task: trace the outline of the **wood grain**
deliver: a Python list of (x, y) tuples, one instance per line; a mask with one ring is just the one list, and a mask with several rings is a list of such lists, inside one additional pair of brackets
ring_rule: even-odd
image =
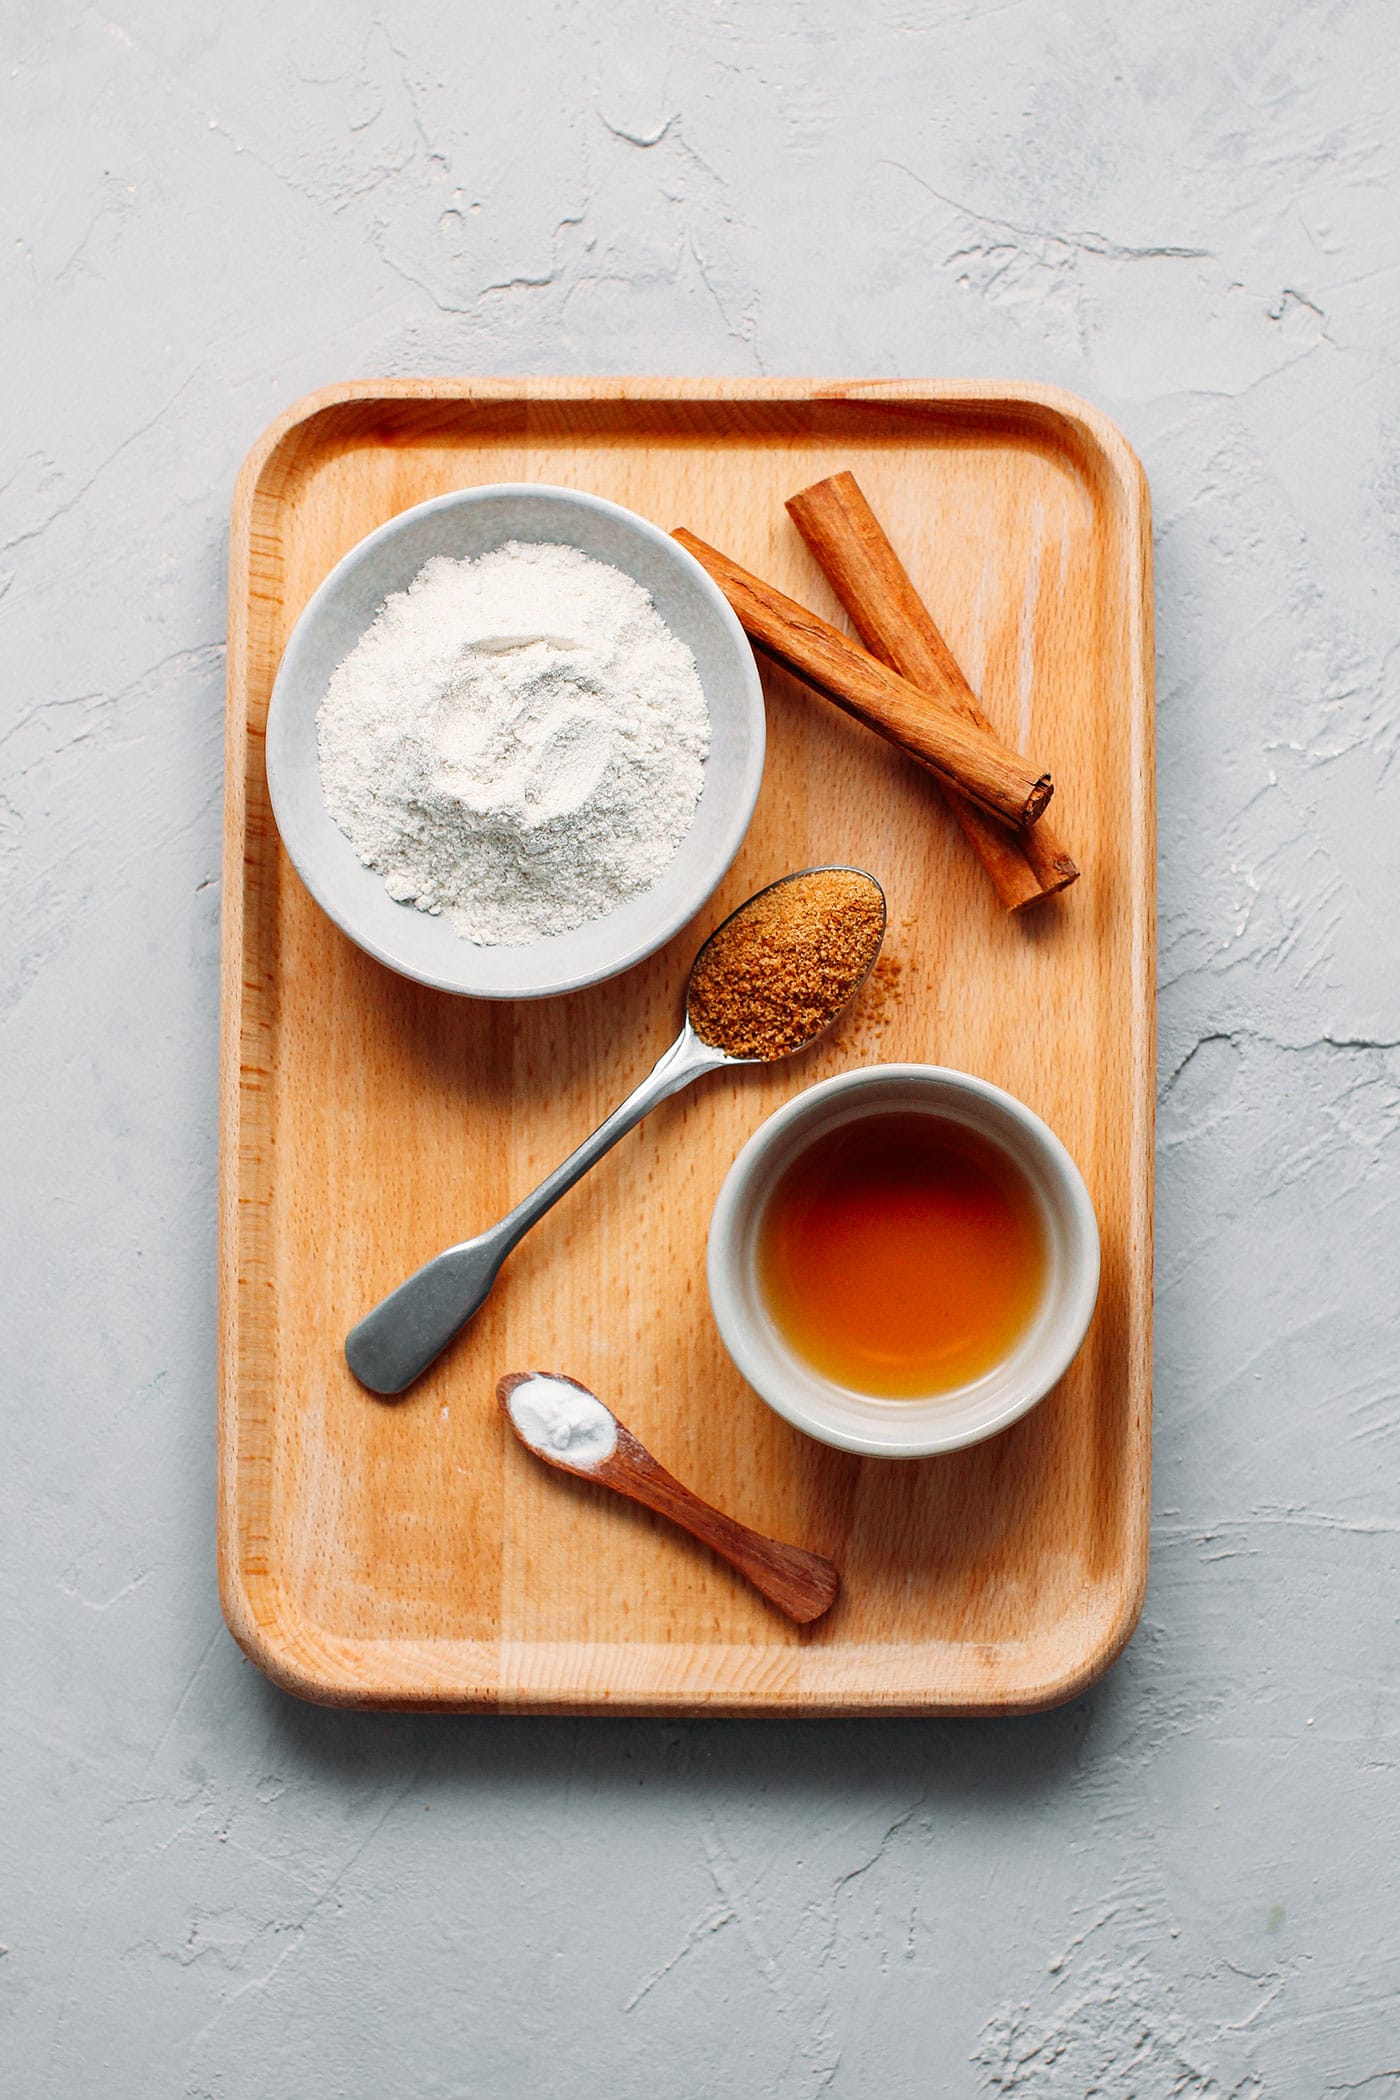
[[(943, 696), (947, 703), (981, 730), (996, 734), (945, 640), (854, 477), (846, 470), (789, 497), (784, 505), (868, 650), (915, 685)], [(1028, 832), (1016, 831), (993, 819), (973, 800), (944, 783), (951, 810), (1007, 909), (1016, 910), (1063, 891), (1078, 879), (1079, 870), (1044, 817)]]
[[(1138, 462), (1105, 418), (1055, 390), (975, 383), (437, 379), (352, 382), (300, 402), (265, 433), (239, 479), (231, 547), (221, 1106), (219, 1570), (225, 1615), (247, 1652), (287, 1689), (334, 1704), (512, 1710), (803, 1714), (1028, 1710), (1072, 1696), (1108, 1664), (1135, 1625), (1146, 1573), (1150, 1382), (1154, 860), (1148, 507)], [(346, 942), (311, 902), (283, 857), (267, 805), (261, 741), (273, 673), (298, 612), (337, 558), (387, 516), (451, 487), (531, 478), (599, 491), (668, 527), (679, 519), (832, 620), (842, 614), (784, 514), (784, 497), (845, 467), (855, 473), (991, 717), (1070, 786), (1082, 883), (1067, 912), (1004, 914), (925, 772), (777, 670), (769, 670), (769, 761), (754, 823), (729, 877), (693, 927), (620, 981), (535, 1006), (454, 1000), (394, 977)], [(1104, 1286), (1085, 1350), (1050, 1399), (999, 1438), (947, 1457), (896, 1465), (825, 1450), (786, 1426), (743, 1384), (719, 1345), (704, 1292), (705, 1231), (722, 1176), (751, 1130), (797, 1088), (852, 1065), (897, 1059), (948, 1063), (1007, 1085), (1059, 1131), (1085, 1173), (1101, 1223)], [(672, 1037), (692, 950), (736, 902), (785, 870), (819, 861), (871, 866), (892, 903), (886, 967), (854, 1017), (801, 1062), (712, 1079), (657, 1111), (532, 1236), (463, 1342), (401, 1403), (372, 1401), (345, 1371), (339, 1343), (357, 1312), (430, 1253), (498, 1215), (594, 1125)], [(693, 1487), (763, 1533), (806, 1541), (842, 1567), (842, 1596), (815, 1628), (790, 1627), (727, 1571), (677, 1549), (654, 1515), (562, 1486), (501, 1435), (493, 1387), (511, 1364), (551, 1362), (602, 1392)]]

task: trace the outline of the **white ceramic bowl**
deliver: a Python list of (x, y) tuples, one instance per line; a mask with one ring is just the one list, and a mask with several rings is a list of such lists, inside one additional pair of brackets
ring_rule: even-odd
[[(386, 965), (418, 981), (452, 992), (495, 998), (538, 997), (572, 990), (618, 974), (657, 949), (699, 911), (727, 871), (749, 824), (762, 777), (765, 742), (764, 699), (752, 650), (728, 602), (693, 557), (656, 525), (617, 505), (579, 490), (511, 483), (456, 491), (404, 511), (361, 541), (333, 568), (304, 609), (286, 648), (271, 697), (265, 749), (269, 792), (283, 842), (308, 891), (351, 939)], [(315, 717), (330, 678), (391, 593), (405, 589), (432, 556), (474, 557), (511, 539), (567, 544), (617, 567), (648, 590), (661, 617), (694, 654), (710, 715), (711, 741), (702, 794), (690, 829), (659, 881), (603, 918), (525, 946), (477, 946), (462, 938), (447, 920), (393, 901), (378, 873), (363, 866), (325, 806), (319, 772)]]
[[(869, 1456), (909, 1458), (949, 1451), (983, 1439), (1008, 1426), (1044, 1397), (1068, 1368), (1083, 1340), (1097, 1297), (1101, 1253), (1095, 1216), (1084, 1181), (1065, 1147), (1042, 1120), (1014, 1097), (980, 1078), (943, 1068), (911, 1064), (872, 1067), (831, 1078), (797, 1096), (762, 1124), (734, 1161), (715, 1206), (708, 1241), (708, 1283), (714, 1314), (723, 1340), (740, 1372), (767, 1403), (794, 1425), (825, 1444)], [(792, 1351), (765, 1308), (756, 1273), (756, 1240), (766, 1201), (786, 1167), (819, 1135), (864, 1116), (911, 1111), (928, 1113), (971, 1127), (1009, 1154), (1025, 1173), (1042, 1215), (1048, 1250), (1048, 1279), (1037, 1315), (1013, 1352), (980, 1379), (952, 1391), (924, 1398), (882, 1399), (850, 1390), (827, 1379)]]

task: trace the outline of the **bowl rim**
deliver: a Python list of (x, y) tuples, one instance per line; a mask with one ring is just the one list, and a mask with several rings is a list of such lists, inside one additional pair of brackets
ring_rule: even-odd
[[(863, 1067), (819, 1081), (786, 1101), (756, 1128), (731, 1164), (713, 1208), (707, 1242), (706, 1271), (712, 1311), (722, 1340), (737, 1369), (763, 1402), (789, 1423), (822, 1444), (862, 1456), (896, 1459), (927, 1457), (968, 1447), (1008, 1428), (1043, 1400), (1067, 1371), (1084, 1342), (1097, 1301), (1101, 1272), (1101, 1242), (1092, 1201), (1077, 1163), (1051, 1127), (1020, 1098), (977, 1075), (946, 1066), (903, 1062)], [(835, 1424), (767, 1375), (767, 1364), (755, 1340), (742, 1288), (741, 1214), (763, 1198), (754, 1188), (787, 1132), (817, 1105), (869, 1090), (912, 1083), (975, 1099), (1003, 1112), (1029, 1150), (1037, 1151), (1065, 1205), (1072, 1251), (1055, 1334), (1051, 1336), (1026, 1381), (1025, 1390), (990, 1406), (984, 1419), (944, 1432), (909, 1425), (901, 1435), (896, 1401), (885, 1427), (867, 1432)]]
[[(727, 875), (747, 833), (762, 784), (766, 752), (766, 712), (761, 679), (752, 646), (728, 600), (701, 564), (665, 530), (631, 509), (592, 492), (549, 482), (516, 481), (487, 483), (450, 490), (399, 511), (356, 541), (334, 564), (307, 600), (287, 637), (269, 695), (263, 743), (268, 799), (279, 836), (298, 877), (321, 910), (355, 946), (401, 977), (456, 996), (505, 1001), (561, 996), (618, 977), (653, 954), (694, 918)], [(413, 523), (437, 512), (474, 507), (486, 500), (541, 498), (548, 504), (577, 507), (618, 520), (658, 548), (690, 577), (734, 646), (750, 729), (749, 748), (738, 787), (727, 799), (705, 888), (697, 895), (693, 888), (617, 959), (530, 986), (463, 984), (461, 976), (405, 961), (372, 934), (353, 927), (329, 897), (315, 854), (308, 853), (284, 783), (279, 807), (280, 716), (289, 705), (283, 678), (301, 637), (312, 630), (317, 614), (350, 570)], [(470, 957), (474, 944), (458, 937), (463, 954)], [(559, 536), (564, 543), (574, 545), (566, 531)]]

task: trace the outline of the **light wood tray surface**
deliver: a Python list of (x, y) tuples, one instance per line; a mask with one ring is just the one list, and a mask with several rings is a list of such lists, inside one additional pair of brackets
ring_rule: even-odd
[[(226, 1619), (248, 1654), (290, 1691), (335, 1704), (517, 1710), (787, 1714), (1031, 1710), (1072, 1696), (1109, 1664), (1136, 1625), (1146, 1576), (1150, 1419), (1154, 871), (1150, 543), (1146, 483), (1120, 433), (1083, 403), (1048, 388), (975, 384), (603, 380), (368, 381), (330, 388), (297, 405), (262, 437), (239, 479), (231, 551), (221, 1162), (219, 1567)], [(682, 523), (828, 618), (842, 615), (783, 509), (784, 497), (839, 468), (853, 469), (1001, 734), (1055, 771), (1055, 826), (1085, 872), (1065, 898), (1008, 917), (923, 771), (791, 680), (765, 667), (770, 750), (755, 822), (727, 880), (693, 928), (623, 979), (562, 1000), (509, 1004), (454, 999), (399, 979), (357, 951), (312, 904), (284, 857), (268, 807), (261, 742), (276, 664), (300, 609), (337, 558), (395, 512), (444, 490), (533, 479), (591, 489), (668, 527)], [(747, 1135), (798, 1088), (853, 1065), (897, 1059), (949, 1064), (987, 1077), (1023, 1098), (1061, 1134), (1086, 1176), (1103, 1232), (1103, 1291), (1085, 1349), (1051, 1398), (1000, 1438), (958, 1454), (900, 1465), (829, 1452), (787, 1427), (743, 1384), (718, 1343), (704, 1286), (704, 1239), (718, 1185)], [(800, 1063), (708, 1082), (657, 1111), (527, 1238), (482, 1314), (431, 1374), (399, 1403), (374, 1401), (348, 1375), (341, 1340), (357, 1316), (428, 1255), (495, 1219), (610, 1110), (672, 1037), (690, 954), (720, 916), (774, 875), (819, 860), (870, 866), (890, 895), (894, 994)], [(596, 1388), (672, 1473), (749, 1524), (834, 1557), (844, 1590), (829, 1618), (799, 1632), (702, 1548), (642, 1512), (539, 1466), (508, 1436), (492, 1395), (501, 1372), (558, 1368)]]

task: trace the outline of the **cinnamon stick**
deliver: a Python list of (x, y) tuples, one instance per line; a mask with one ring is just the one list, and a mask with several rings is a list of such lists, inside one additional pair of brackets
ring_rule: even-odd
[[(790, 497), (785, 506), (869, 651), (915, 684), (941, 695), (966, 718), (990, 734), (992, 727), (852, 473), (841, 472)], [(1016, 910), (1069, 887), (1079, 876), (1078, 868), (1045, 821), (1026, 832), (1014, 832), (989, 818), (977, 804), (950, 788), (947, 799), (963, 832), (986, 869), (1006, 910)]]
[(961, 792), (1011, 825), (1030, 826), (1039, 818), (1053, 793), (1051, 778), (958, 712), (943, 696), (910, 683), (825, 620), (791, 600), (683, 528), (673, 534), (718, 583), (754, 644), (882, 736), (907, 748)]

